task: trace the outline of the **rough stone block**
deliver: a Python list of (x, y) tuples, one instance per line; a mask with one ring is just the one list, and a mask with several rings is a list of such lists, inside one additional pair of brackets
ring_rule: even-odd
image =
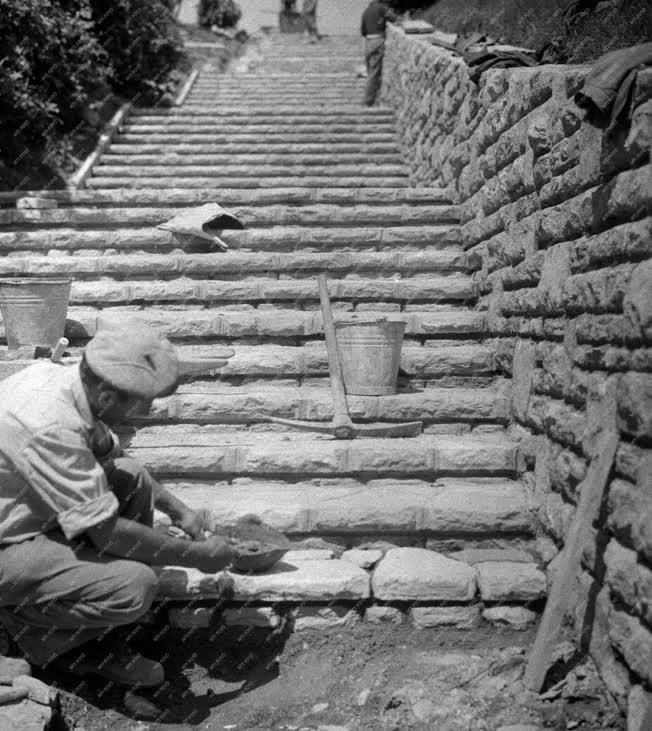
[(638, 439), (648, 439), (652, 437), (652, 374), (646, 373), (626, 373), (619, 379), (617, 389), (617, 405), (618, 425), (622, 431)]
[(426, 607), (414, 607), (410, 609), (409, 614), (410, 621), (418, 629), (447, 626), (459, 629), (471, 629), (479, 625), (481, 609), (479, 605), (472, 605), (470, 606)]
[(365, 621), (374, 624), (399, 624), (403, 623), (405, 616), (403, 612), (398, 608), (389, 606), (376, 605), (368, 607), (365, 611), (364, 617)]
[(641, 685), (634, 685), (630, 691), (627, 704), (627, 731), (648, 731), (652, 726), (652, 693), (647, 691)]
[(468, 601), (474, 598), (476, 590), (475, 570), (467, 565), (426, 549), (414, 548), (397, 548), (388, 551), (373, 573), (372, 580), (372, 590), (375, 597), (382, 600), (453, 601)]
[(546, 594), (546, 575), (535, 564), (496, 562), (485, 562), (477, 565), (478, 581), (481, 596), (484, 601), (526, 601), (538, 599)]
[(615, 540), (611, 540), (605, 552), (604, 559), (607, 568), (606, 581), (614, 592), (620, 596), (627, 606), (652, 625), (652, 571), (642, 563), (638, 561), (636, 552), (623, 546)]
[(648, 684), (652, 683), (652, 632), (636, 618), (623, 611), (613, 609), (610, 614), (609, 621), (609, 637), (634, 673)]
[(516, 606), (496, 606), (485, 608), (482, 613), (482, 617), (491, 623), (498, 626), (508, 626), (515, 629), (524, 629), (536, 622), (538, 615), (531, 610), (524, 607)]
[(649, 471), (647, 477), (643, 476), (640, 486), (632, 484), (624, 480), (616, 479), (610, 485), (608, 495), (608, 525), (615, 535), (644, 555), (648, 561), (652, 561), (652, 526), (649, 517), (652, 513), (652, 496), (649, 491)]

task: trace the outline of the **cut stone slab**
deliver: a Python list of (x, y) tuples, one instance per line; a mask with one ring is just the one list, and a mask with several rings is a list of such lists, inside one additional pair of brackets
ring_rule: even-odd
[(351, 608), (337, 605), (325, 607), (305, 605), (291, 610), (294, 618), (294, 631), (315, 630), (324, 630), (342, 627), (347, 627), (356, 624), (360, 621), (360, 616), (358, 612)]
[(547, 587), (546, 574), (533, 563), (529, 564), (510, 562), (486, 562), (477, 564), (478, 581), (481, 597), (484, 601), (526, 601), (538, 599), (545, 596)]
[(430, 607), (413, 607), (409, 612), (409, 617), (413, 625), (418, 629), (448, 626), (454, 627), (460, 629), (470, 629), (478, 625), (480, 621), (481, 609), (480, 605), (472, 605), (470, 606)]
[(538, 615), (534, 612), (526, 607), (512, 606), (487, 607), (482, 613), (482, 618), (497, 626), (506, 625), (516, 629), (524, 629), (537, 621)]
[(225, 571), (212, 575), (180, 567), (157, 567), (159, 578), (159, 597), (178, 598), (193, 597), (224, 597), (220, 584), (227, 585), (230, 590), (227, 595), (231, 601), (297, 601), (329, 601), (335, 599), (357, 600), (367, 598), (370, 592), (368, 573), (348, 561), (336, 560), (317, 560), (313, 559), (293, 562), (279, 561), (268, 573), (248, 575)]
[(351, 549), (343, 552), (341, 558), (344, 560), (349, 561), (363, 569), (370, 569), (378, 563), (384, 555), (382, 550)]
[(293, 564), (283, 561), (276, 564), (270, 572), (258, 575), (245, 575), (231, 574), (235, 581), (235, 600), (253, 599), (263, 601), (327, 601), (333, 599), (361, 599), (369, 596), (369, 577), (367, 573), (349, 562), (333, 559), (331, 560), (311, 560), (297, 561)]
[(486, 562), (504, 562), (527, 563), (533, 563), (534, 558), (532, 554), (524, 550), (515, 548), (511, 549), (478, 549), (471, 548), (464, 549), (447, 554), (449, 558), (461, 561), (470, 565), (474, 565)]
[(405, 614), (399, 609), (395, 607), (378, 605), (376, 606), (371, 606), (366, 609), (364, 616), (365, 621), (375, 624), (402, 624), (405, 618)]
[[(290, 484), (268, 479), (251, 479), (242, 477), (228, 482), (194, 482), (163, 479), (162, 484), (173, 494), (194, 509), (208, 509), (220, 524), (230, 524), (247, 513), (257, 514), (264, 522), (289, 535), (314, 533), (329, 535), (358, 533), (372, 537), (393, 532), (433, 531), (440, 535), (455, 533), (476, 535), (530, 533), (532, 520), (526, 491), (520, 482), (498, 479), (470, 480), (450, 478), (435, 481), (399, 479), (368, 480), (363, 483), (351, 478), (321, 479)], [(397, 546), (367, 542), (360, 548), (379, 549), (384, 552)], [(321, 548), (317, 543), (304, 547)], [(329, 543), (325, 548), (338, 550)]]
[(397, 548), (388, 551), (376, 568), (372, 577), (372, 590), (375, 597), (382, 600), (453, 601), (469, 601), (474, 598), (476, 591), (476, 572), (472, 567), (448, 558), (441, 554), (421, 548)]

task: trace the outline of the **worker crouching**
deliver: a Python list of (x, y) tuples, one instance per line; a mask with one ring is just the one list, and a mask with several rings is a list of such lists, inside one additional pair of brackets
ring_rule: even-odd
[[(178, 565), (214, 573), (230, 565), (246, 571), (248, 561), (232, 543), (216, 537), (204, 539), (204, 519), (158, 484), (140, 463), (123, 454), (116, 435), (109, 429), (150, 408), (153, 399), (173, 393), (179, 381), (179, 363), (173, 345), (150, 329), (104, 330), (89, 342), (81, 365), (35, 364), (0, 382), (0, 619), (30, 662), (41, 667), (53, 663), (63, 671), (98, 675), (124, 685), (154, 686), (163, 682), (163, 667), (111, 639), (110, 629), (137, 621), (147, 612), (157, 592), (157, 578), (152, 565)], [(187, 542), (152, 529), (154, 507), (164, 512), (194, 540)]]

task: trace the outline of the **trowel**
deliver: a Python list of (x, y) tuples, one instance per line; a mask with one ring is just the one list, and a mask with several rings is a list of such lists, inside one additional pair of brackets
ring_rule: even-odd
[(321, 308), (324, 327), (329, 369), (330, 381), (334, 405), (334, 417), (331, 423), (293, 420), (270, 416), (267, 421), (301, 430), (329, 434), (338, 439), (354, 439), (358, 437), (395, 438), (415, 437), (421, 435), (423, 425), (421, 421), (393, 424), (356, 424), (350, 418), (342, 369), (327, 282), (325, 274), (319, 274), (318, 280)]

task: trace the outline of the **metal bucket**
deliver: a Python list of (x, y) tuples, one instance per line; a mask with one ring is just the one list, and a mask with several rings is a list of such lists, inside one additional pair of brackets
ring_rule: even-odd
[(0, 310), (4, 324), (6, 338), (9, 349), (16, 349), (22, 346), (39, 346), (53, 347), (64, 333), (72, 279), (51, 279), (17, 278), (15, 279), (0, 279)]
[(353, 395), (388, 395), (395, 394), (403, 338), (406, 322), (381, 320), (365, 321), (350, 323), (336, 323), (337, 340), (346, 392)]

